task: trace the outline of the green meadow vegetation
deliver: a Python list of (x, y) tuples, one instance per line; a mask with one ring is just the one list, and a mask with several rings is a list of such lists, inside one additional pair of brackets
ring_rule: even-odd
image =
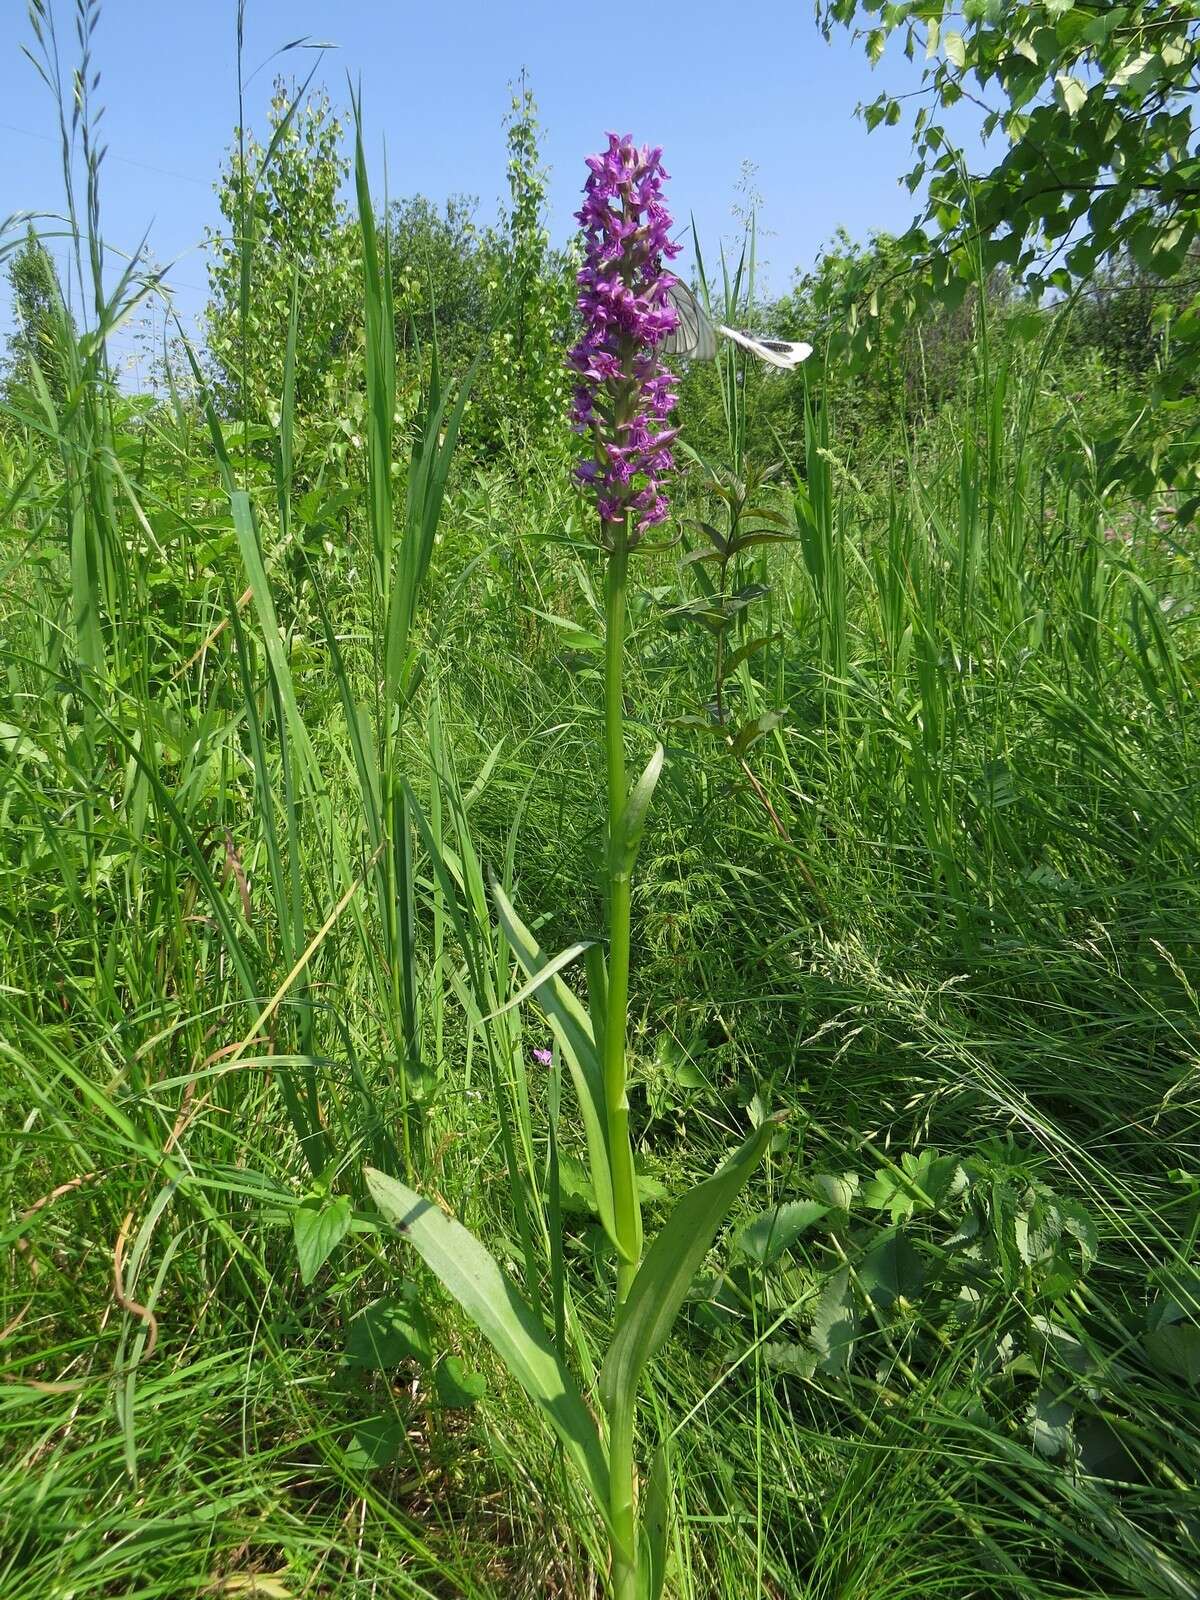
[[(670, 518), (639, 547), (602, 549), (567, 421), (579, 246), (549, 239), (537, 107), (522, 77), (506, 125), (510, 198), (503, 215), (371, 191), (372, 110), (313, 69), (254, 102), (239, 79), (201, 342), (172, 322), (141, 388), (118, 372), (107, 335), (168, 298), (160, 273), (105, 252), (98, 0), (32, 0), (26, 44), (66, 155), (59, 223), (12, 218), (2, 239), (15, 316), (0, 392), (0, 1171), (0, 1598), (571, 1600), (921, 1600), (1200, 1597), (1200, 717), (1197, 82), (1200, 8), (1190, 0), (820, 4), (818, 21), (929, 59), (916, 116), (913, 230), (831, 245), (775, 298), (758, 292), (754, 218), (733, 247), (695, 240), (694, 287), (716, 320), (814, 344), (796, 372), (770, 371), (734, 345), (682, 366)], [(965, 95), (987, 104), (995, 166), (969, 174), (941, 119)], [(864, 110), (872, 126), (909, 113), (886, 96)]]

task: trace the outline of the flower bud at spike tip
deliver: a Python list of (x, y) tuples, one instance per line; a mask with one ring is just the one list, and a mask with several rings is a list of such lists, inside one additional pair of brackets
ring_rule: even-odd
[(578, 308), (584, 320), (584, 333), (566, 360), (575, 377), (572, 426), (592, 441), (592, 450), (575, 469), (579, 483), (595, 491), (601, 521), (620, 524), (629, 515), (632, 544), (667, 515), (668, 503), (660, 483), (674, 465), (671, 444), (678, 431), (665, 425), (677, 399), (674, 374), (659, 366), (656, 351), (679, 320), (668, 293), (678, 280), (662, 264), (678, 255), (680, 247), (670, 241), (671, 218), (663, 203), (661, 151), (609, 133), (607, 152), (588, 157), (584, 204), (577, 216), (584, 234), (585, 262), (578, 274)]

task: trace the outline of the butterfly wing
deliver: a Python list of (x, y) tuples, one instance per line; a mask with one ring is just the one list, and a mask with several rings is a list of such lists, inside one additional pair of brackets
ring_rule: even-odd
[(678, 279), (668, 292), (669, 299), (677, 314), (677, 326), (665, 339), (659, 349), (667, 356), (675, 355), (688, 359), (712, 360), (716, 357), (717, 343), (713, 325), (690, 289)]
[(781, 340), (756, 334), (718, 324), (716, 331), (761, 360), (782, 370), (791, 370), (807, 359), (812, 353), (812, 346), (806, 343)]

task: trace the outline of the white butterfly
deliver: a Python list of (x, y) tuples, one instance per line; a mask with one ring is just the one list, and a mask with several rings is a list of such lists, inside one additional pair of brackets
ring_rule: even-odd
[(790, 371), (812, 355), (812, 345), (766, 337), (712, 322), (691, 291), (682, 281), (678, 281), (667, 293), (679, 319), (677, 325), (659, 347), (664, 354), (703, 360), (715, 359), (718, 347), (717, 335), (726, 338), (770, 365)]

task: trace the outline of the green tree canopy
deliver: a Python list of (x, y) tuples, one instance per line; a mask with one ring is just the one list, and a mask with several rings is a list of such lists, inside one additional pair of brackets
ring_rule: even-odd
[[(922, 52), (926, 63), (913, 126), (916, 162), (907, 180), (912, 193), (928, 180), (926, 210), (899, 242), (904, 262), (895, 275), (880, 281), (864, 270), (848, 284), (848, 337), (861, 349), (870, 348), (887, 326), (898, 329), (928, 302), (961, 300), (969, 283), (1001, 268), (1029, 290), (1069, 293), (1119, 262), (1156, 281), (1176, 280), (1200, 227), (1200, 171), (1195, 104), (1200, 78), (1200, 0), (1146, 0), (1137, 4), (1084, 0), (816, 0), (817, 16), (826, 32), (841, 24), (860, 36), (873, 63), (895, 36), (911, 59)], [(1190, 393), (1200, 347), (1200, 298), (1187, 278), (1156, 307), (1156, 326), (1170, 325), (1154, 395), (1168, 407)], [(1174, 486), (1198, 505), (1195, 451), (1179, 438), (1179, 417), (1173, 414), (1171, 449), (1151, 427), (1136, 463), (1128, 453), (1123, 461), (1139, 491)], [(983, 109), (983, 135), (1004, 137), (1004, 150), (987, 171), (969, 173), (940, 115), (966, 98)], [(869, 127), (901, 121), (901, 101), (885, 93), (863, 110)]]
[(294, 100), (281, 79), (276, 83), (269, 114), (270, 161), (253, 134), (237, 131), (216, 188), (224, 227), (208, 234), (210, 299), (207, 312), (207, 348), (220, 394), (231, 410), (246, 409), (252, 419), (263, 420), (280, 402), (293, 294), (297, 299), (296, 410), (302, 416), (326, 410), (330, 391), (340, 388), (339, 359), (361, 320), (358, 307), (359, 235), (340, 194), (349, 169), (343, 146), (343, 129), (326, 94), (318, 93), (288, 116)]
[(35, 370), (40, 375), (56, 407), (62, 403), (66, 382), (60, 359), (61, 344), (58, 333), (64, 318), (71, 325), (51, 256), (31, 224), (21, 245), (12, 253), (7, 266), (14, 325), (8, 338), (4, 367), (4, 388), (9, 397), (33, 385)]

